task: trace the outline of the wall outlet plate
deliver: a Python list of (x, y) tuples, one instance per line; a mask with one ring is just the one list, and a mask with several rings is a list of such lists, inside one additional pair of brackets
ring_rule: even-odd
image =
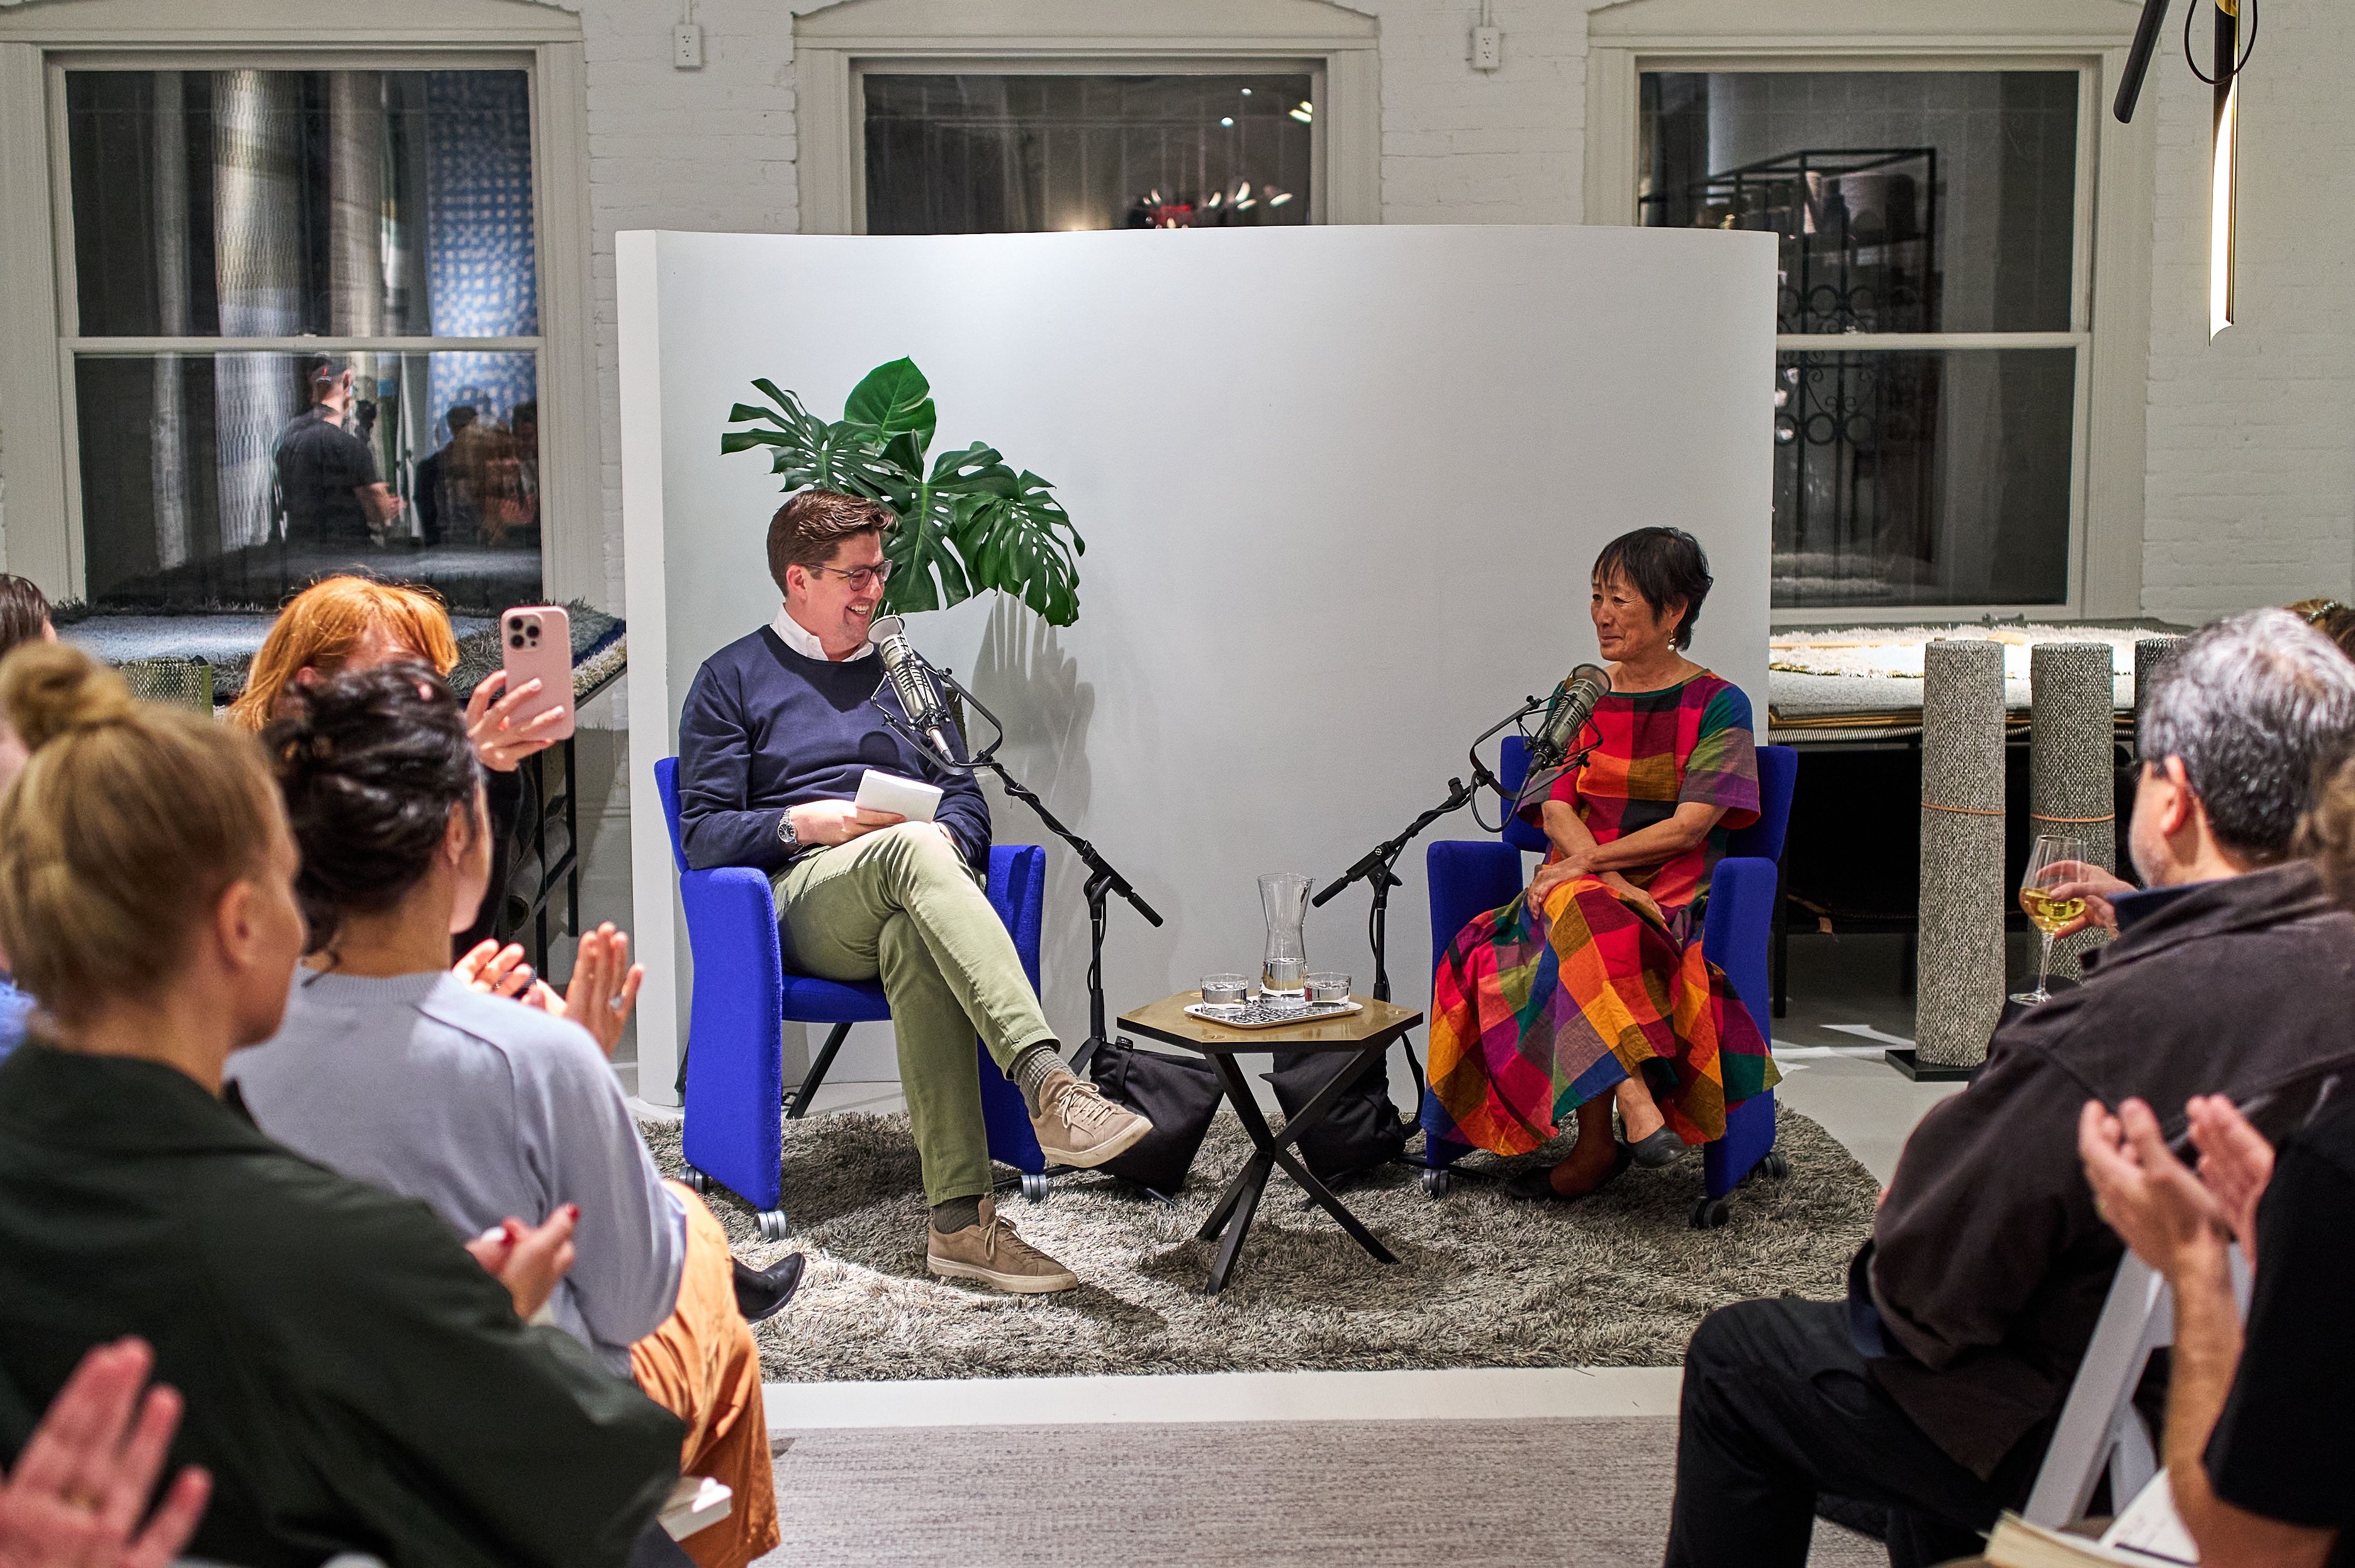
[(702, 30), (698, 23), (681, 23), (673, 27), (674, 68), (680, 69), (700, 69), (704, 64)]
[(1469, 61), (1475, 70), (1494, 71), (1502, 68), (1503, 30), (1498, 27), (1485, 26), (1473, 28)]

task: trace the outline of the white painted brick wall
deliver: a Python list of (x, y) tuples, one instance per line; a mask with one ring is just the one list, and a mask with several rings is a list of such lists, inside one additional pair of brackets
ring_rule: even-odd
[(2184, 621), (2318, 594), (2355, 597), (2355, 95), (2347, 89), (2355, 57), (2355, 7), (2328, 0), (2279, 0), (2264, 10), (2257, 48), (2243, 81), (2236, 325), (2208, 341), (2210, 91), (2190, 78), (2178, 43), (2162, 49), (2154, 68), (2160, 138), (2152, 251), (2153, 292), (2147, 419), (2144, 603), (2147, 613)]

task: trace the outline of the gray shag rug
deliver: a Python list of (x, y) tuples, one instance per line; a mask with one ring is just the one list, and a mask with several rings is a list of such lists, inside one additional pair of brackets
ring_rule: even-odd
[[(1193, 1235), (1250, 1146), (1231, 1111), (1221, 1111), (1186, 1188), (1172, 1203), (1095, 1173), (1059, 1177), (1043, 1203), (1001, 1192), (1001, 1211), (1026, 1237), (1080, 1275), (1081, 1288), (1055, 1296), (1018, 1297), (931, 1278), (924, 1268), (925, 1209), (907, 1115), (837, 1113), (785, 1124), (783, 1199), (796, 1233), (780, 1244), (759, 1242), (751, 1210), (717, 1189), (709, 1198), (740, 1258), (759, 1267), (795, 1249), (810, 1260), (795, 1301), (757, 1330), (768, 1381), (840, 1381), (1272, 1371), (1677, 1365), (1700, 1317), (1721, 1304), (1790, 1292), (1823, 1300), (1841, 1295), (1849, 1259), (1870, 1230), (1878, 1183), (1813, 1120), (1782, 1108), (1776, 1138), (1791, 1174), (1753, 1179), (1732, 1196), (1731, 1223), (1712, 1232), (1688, 1228), (1703, 1164), (1697, 1150), (1664, 1170), (1632, 1168), (1603, 1192), (1572, 1206), (1518, 1202), (1473, 1177), (1561, 1157), (1566, 1144), (1510, 1163), (1474, 1155), (1444, 1200), (1427, 1199), (1413, 1168), (1393, 1164), (1348, 1182), (1338, 1195), (1401, 1260), (1379, 1265), (1279, 1171), (1273, 1179), (1229, 1285), (1218, 1297), (1200, 1295), (1212, 1249)], [(647, 1122), (642, 1130), (666, 1174), (681, 1174), (678, 1125)]]

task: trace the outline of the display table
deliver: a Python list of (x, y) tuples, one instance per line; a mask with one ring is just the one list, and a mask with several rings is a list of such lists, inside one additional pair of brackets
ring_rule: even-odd
[[(1199, 991), (1187, 991), (1123, 1015), (1119, 1024), (1139, 1035), (1202, 1054), (1210, 1061), (1256, 1152), (1225, 1187), (1197, 1235), (1220, 1243), (1203, 1292), (1216, 1295), (1228, 1281), (1271, 1173), (1279, 1165), (1375, 1260), (1390, 1264), (1397, 1260), (1304, 1164), (1291, 1147), (1326, 1117), (1342, 1093), (1380, 1062), (1390, 1045), (1423, 1020), (1423, 1014), (1360, 996), (1361, 1012), (1332, 1019), (1270, 1029), (1239, 1029), (1191, 1016), (1182, 1009), (1199, 999)], [(1342, 1058), (1333, 1075), (1278, 1135), (1271, 1129), (1236, 1059), (1241, 1054), (1270, 1051), (1332, 1053)]]

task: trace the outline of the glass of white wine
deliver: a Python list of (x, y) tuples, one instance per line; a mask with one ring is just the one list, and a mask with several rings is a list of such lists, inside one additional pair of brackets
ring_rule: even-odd
[(2054, 898), (2049, 889), (2079, 879), (2085, 854), (2083, 839), (2069, 834), (2039, 835), (2030, 852), (2019, 893), (2020, 906), (2042, 937), (2037, 983), (2033, 991), (2011, 994), (2011, 1001), (2033, 1007), (2049, 999), (2047, 985), (2052, 944), (2057, 934), (2083, 918), (2086, 901), (2081, 897)]

